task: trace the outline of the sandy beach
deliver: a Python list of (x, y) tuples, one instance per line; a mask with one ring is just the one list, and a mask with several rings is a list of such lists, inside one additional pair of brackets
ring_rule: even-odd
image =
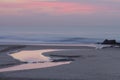
[[(16, 71), (0, 72), (0, 78), (3, 80), (21, 80), (19, 79), (28, 80), (120, 80), (120, 48), (112, 48), (96, 49), (92, 47), (71, 46), (70, 46), (26, 46), (28, 47), (21, 49), (24, 50), (32, 50), (30, 51), (36, 50), (53, 49), (64, 49), (64, 50), (49, 52), (44, 53), (43, 55), (48, 57), (49, 56), (55, 56), (60, 57), (58, 56), (67, 57), (74, 59), (74, 61), (72, 61), (68, 64), (64, 64), (50, 67), (41, 68), (37, 67), (36, 69), (18, 70)], [(14, 63), (18, 63), (19, 61), (15, 59), (8, 55), (7, 56), (7, 52), (2, 52), (0, 55), (0, 65), (5, 64)], [(7, 65), (1, 68), (0, 69), (0, 70), (6, 68), (10, 68)], [(10, 67), (15, 67), (15, 65), (11, 65)], [(34, 63), (35, 66), (38, 63)], [(57, 61), (56, 64), (58, 64)]]

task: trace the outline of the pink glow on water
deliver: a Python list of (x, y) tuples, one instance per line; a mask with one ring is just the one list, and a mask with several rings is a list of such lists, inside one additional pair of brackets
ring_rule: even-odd
[(56, 50), (49, 49), (47, 50), (40, 50), (26, 51), (22, 51), (12, 54), (9, 55), (12, 56), (14, 58), (24, 62), (40, 62), (38, 61), (43, 62), (49, 62), (50, 60), (50, 58), (46, 56), (42, 55), (43, 53), (47, 52), (58, 51)]
[(51, 62), (47, 62), (45, 63), (41, 63), (33, 64), (35, 63), (31, 64), (24, 64), (11, 67), (0, 69), (0, 72), (4, 72), (15, 71), (25, 70), (38, 69), (51, 67), (63, 65), (72, 63), (70, 62), (56, 62), (58, 63)]
[[(42, 54), (46, 52), (59, 51), (56, 49), (47, 49), (43, 50), (37, 50), (29, 51), (31, 50), (27, 51), (23, 51), (12, 54), (9, 55), (12, 56), (12, 57), (21, 61), (24, 61), (29, 63), (27, 64), (23, 64), (19, 65), (6, 68), (0, 69), (0, 72), (17, 71), (22, 70), (28, 70), (32, 69), (45, 68), (56, 66), (68, 64), (72, 63), (70, 62), (72, 61), (62, 62), (52, 62), (50, 61), (50, 57), (49, 57), (42, 55)], [(45, 62), (43, 63), (37, 63), (38, 62)], [(32, 63), (35, 62), (36, 62), (36, 63)]]

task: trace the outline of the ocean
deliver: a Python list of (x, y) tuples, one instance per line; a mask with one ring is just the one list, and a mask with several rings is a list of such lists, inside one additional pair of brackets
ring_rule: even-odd
[(34, 43), (39, 44), (44, 43), (53, 44), (51, 43), (60, 44), (70, 44), (68, 43), (72, 44), (85, 43), (94, 43), (101, 42), (105, 39), (93, 38), (79, 37), (70, 36), (72, 37), (68, 36), (58, 36), (44, 35), (28, 35), (30, 34), (26, 35), (22, 34), (24, 35), (17, 35), (13, 34), (15, 35), (0, 35), (0, 43), (6, 44), (4, 43), (8, 44), (6, 43), (10, 44), (8, 43), (29, 43), (33, 44), (31, 43), (36, 44)]
[[(104, 41), (106, 39), (114, 39), (114, 35), (113, 38), (107, 38), (104, 34), (103, 37), (98, 37), (100, 36), (96, 35), (94, 37), (88, 36), (90, 35), (85, 36), (81, 36), (80, 34), (80, 36), (68, 35), (59, 34), (53, 33), (55, 34), (43, 33), (26, 33), (28, 32), (24, 33), (26, 32), (22, 33), (23, 32), (19, 33), (11, 33), (13, 34), (9, 33), (1, 33), (0, 36), (0, 44), (89, 44), (100, 43)], [(120, 40), (119, 38), (115, 39), (119, 42)]]

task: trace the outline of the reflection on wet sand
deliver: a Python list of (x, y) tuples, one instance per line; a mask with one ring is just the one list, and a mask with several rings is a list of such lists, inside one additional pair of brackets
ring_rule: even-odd
[(9, 55), (12, 56), (14, 58), (23, 62), (30, 62), (28, 63), (37, 62), (47, 62), (51, 61), (51, 58), (43, 55), (42, 54), (46, 52), (58, 51), (59, 50), (50, 49), (47, 49), (43, 50), (36, 50), (28, 51), (30, 50), (26, 51), (22, 51), (12, 54)]
[(46, 52), (59, 51), (58, 49), (46, 49), (44, 50), (36, 50), (28, 51), (30, 50), (26, 51), (22, 51), (11, 54), (8, 54), (11, 56), (15, 59), (19, 60), (23, 62), (26, 62), (28, 64), (24, 64), (11, 67), (0, 69), (0, 72), (12, 71), (23, 70), (33, 69), (42, 68), (50, 67), (57, 66), (65, 64), (69, 64), (71, 61), (67, 59), (68, 60), (64, 59), (67, 61), (61, 61), (59, 60), (58, 62), (55, 60), (56, 61), (52, 60), (52, 58), (42, 55), (42, 54)]
[(39, 63), (36, 64), (32, 63), (28, 64), (24, 64), (16, 66), (6, 68), (0, 69), (0, 72), (15, 71), (22, 70), (37, 69), (40, 68), (45, 68), (50, 67), (57, 66), (65, 64), (69, 64), (70, 62), (71, 61), (67, 62), (56, 62), (58, 63), (53, 62)]

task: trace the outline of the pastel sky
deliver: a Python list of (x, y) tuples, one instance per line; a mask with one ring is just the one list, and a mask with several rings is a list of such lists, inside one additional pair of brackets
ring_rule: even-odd
[(120, 0), (0, 0), (0, 33), (2, 34), (25, 33), (29, 34), (30, 33), (37, 33), (41, 34), (42, 33), (49, 34), (53, 34), (79, 36), (91, 37), (100, 36), (100, 37), (104, 36), (109, 37), (113, 37), (115, 38), (120, 37)]

